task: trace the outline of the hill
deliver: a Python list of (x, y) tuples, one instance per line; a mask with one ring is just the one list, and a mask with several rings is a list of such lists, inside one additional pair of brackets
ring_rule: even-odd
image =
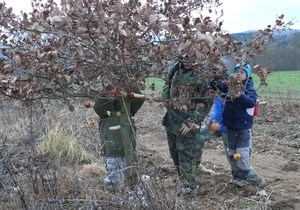
[[(258, 63), (263, 66), (269, 67), (271, 70), (275, 71), (280, 70), (278, 71), (293, 70), (300, 70), (300, 58), (299, 60), (300, 54), (300, 30), (286, 30), (281, 32), (276, 33), (266, 46), (264, 52), (260, 55), (255, 56), (253, 62), (249, 62), (253, 64), (253, 65)], [(251, 30), (243, 32), (230, 34), (237, 40), (242, 42), (246, 43), (253, 39), (253, 36), (256, 31)]]

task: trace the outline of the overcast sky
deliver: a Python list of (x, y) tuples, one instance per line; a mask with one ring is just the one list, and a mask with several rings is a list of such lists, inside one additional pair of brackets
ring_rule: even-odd
[(236, 0), (222, 0), (224, 9), (224, 22), (223, 29), (227, 29), (232, 33), (236, 32), (240, 32), (248, 30), (257, 30), (265, 27), (270, 24), (274, 25), (276, 18), (276, 16), (280, 16), (281, 14), (285, 14), (284, 21), (287, 22), (291, 20), (296, 23), (291, 27), (294, 29), (300, 29), (300, 0)]
[[(277, 0), (220, 0), (223, 1), (224, 15), (222, 19), (224, 20), (223, 29), (229, 31), (230, 33), (241, 32), (249, 30), (256, 30), (264, 28), (269, 24), (273, 25), (276, 19), (276, 16), (280, 16), (281, 14), (285, 14), (284, 22), (291, 20), (296, 23), (291, 27), (294, 29), (300, 29), (300, 0), (285, 0), (281, 1)], [(17, 12), (21, 10), (26, 11), (30, 11), (31, 5), (31, 0), (0, 0), (1, 3), (5, 1), (7, 5), (12, 7)], [(56, 0), (59, 2), (61, 0)]]

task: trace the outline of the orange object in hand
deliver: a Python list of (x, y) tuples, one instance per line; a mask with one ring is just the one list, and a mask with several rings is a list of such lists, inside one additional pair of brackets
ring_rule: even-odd
[(233, 155), (233, 159), (236, 160), (241, 160), (241, 154), (240, 153), (236, 153), (234, 154)]
[(220, 124), (218, 123), (212, 123), (210, 127), (212, 131), (218, 131), (220, 128)]
[(87, 127), (90, 128), (94, 128), (95, 127), (95, 123), (91, 121), (90, 120), (87, 124)]
[(122, 115), (120, 111), (117, 111), (116, 113), (116, 117), (120, 117)]

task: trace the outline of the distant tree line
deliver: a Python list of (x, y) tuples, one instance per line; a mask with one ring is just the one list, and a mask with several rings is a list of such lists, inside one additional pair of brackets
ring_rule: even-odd
[(293, 33), (277, 36), (267, 45), (265, 46), (265, 50), (263, 54), (254, 57), (254, 63), (258, 63), (266, 67), (270, 67), (272, 71), (281, 71), (296, 70), (300, 70), (300, 32), (296, 32), (298, 33)]

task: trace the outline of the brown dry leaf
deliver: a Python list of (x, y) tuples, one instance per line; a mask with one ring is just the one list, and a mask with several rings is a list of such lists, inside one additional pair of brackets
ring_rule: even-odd
[(178, 51), (180, 52), (184, 50), (190, 46), (191, 45), (191, 41), (187, 40), (185, 42), (181, 42), (178, 46)]
[[(62, 0), (62, 8), (56, 6), (48, 1), (44, 2), (34, 1), (34, 11), (29, 14), (23, 14), (22, 20), (17, 19), (10, 9), (1, 4), (0, 16), (1, 20), (0, 25), (12, 34), (9, 36), (1, 36), (0, 41), (4, 43), (9, 43), (11, 53), (7, 54), (14, 61), (12, 65), (1, 66), (8, 79), (13, 76), (12, 72), (18, 69), (25, 69), (24, 75), (42, 75), (44, 79), (36, 80), (28, 94), (34, 92), (36, 97), (42, 96), (47, 97), (48, 92), (43, 93), (39, 87), (45, 87), (45, 81), (52, 81), (59, 75), (64, 80), (68, 81), (65, 87), (66, 94), (72, 92), (72, 87), (68, 86), (71, 81), (76, 83), (78, 93), (87, 94), (90, 84), (103, 83), (98, 85), (105, 86), (105, 81), (109, 81), (113, 86), (117, 86), (121, 89), (130, 86), (140, 86), (139, 82), (136, 78), (143, 76), (152, 75), (166, 79), (170, 61), (185, 52), (195, 57), (197, 61), (208, 69), (215, 67), (219, 69), (225, 69), (219, 55), (232, 55), (239, 61), (245, 58), (250, 58), (263, 51), (263, 47), (272, 36), (276, 26), (257, 32), (254, 38), (247, 43), (237, 42), (229, 34), (222, 31), (220, 22), (208, 16), (201, 16), (193, 18), (187, 15), (188, 11), (207, 8), (211, 11), (219, 8), (219, 3), (212, 1), (188, 1), (180, 6), (175, 6), (176, 2), (172, 1), (159, 4), (148, 2), (146, 6), (134, 1), (130, 3), (119, 1), (102, 1)], [(11, 88), (10, 93), (18, 95), (18, 91), (23, 93), (26, 99), (26, 82)], [(195, 66), (200, 84), (204, 77), (209, 77), (213, 72), (203, 74), (202, 67)], [(282, 23), (280, 15), (277, 22), (281, 29), (289, 25)], [(262, 79), (267, 76), (267, 71), (261, 68)], [(187, 99), (189, 94), (184, 93)], [(98, 78), (104, 79), (100, 82)]]
[(76, 33), (80, 34), (81, 33), (85, 33), (87, 30), (87, 28), (85, 27), (78, 27), (76, 31)]
[(69, 75), (64, 75), (65, 78), (68, 83), (70, 83), (71, 79), (71, 76)]
[(20, 55), (15, 55), (14, 58), (14, 62), (17, 64), (21, 63), (21, 59)]

